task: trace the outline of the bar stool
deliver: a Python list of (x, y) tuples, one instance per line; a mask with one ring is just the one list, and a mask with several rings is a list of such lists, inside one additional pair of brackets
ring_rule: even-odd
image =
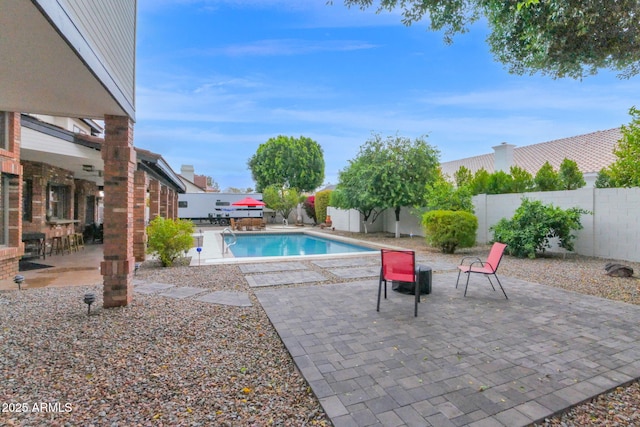
[(51, 239), (51, 246), (49, 255), (52, 256), (55, 250), (56, 255), (60, 253), (64, 254), (63, 236), (52, 236)]
[(62, 254), (63, 252), (63, 255), (65, 250), (69, 252), (70, 255), (71, 253), (71, 240), (69, 235), (65, 235), (63, 236), (62, 237)]
[(75, 233), (73, 234), (68, 235), (69, 243), (69, 251), (70, 253), (74, 251), (77, 252), (78, 252), (77, 238)]
[(84, 238), (82, 233), (74, 233), (76, 245), (77, 250), (82, 249), (84, 250)]

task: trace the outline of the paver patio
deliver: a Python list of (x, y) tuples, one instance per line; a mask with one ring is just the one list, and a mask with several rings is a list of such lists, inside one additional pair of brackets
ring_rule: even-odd
[[(377, 280), (369, 279), (339, 284), (255, 289), (255, 293), (293, 358), (335, 426), (524, 426), (620, 385), (640, 377), (640, 307), (570, 292), (555, 288), (501, 276), (509, 301), (498, 291), (494, 293), (485, 277), (472, 277), (467, 297), (463, 297), (464, 284), (455, 289), (456, 273), (434, 274), (433, 293), (422, 298), (417, 319), (413, 315), (412, 297), (388, 290), (389, 299), (381, 301), (380, 312), (376, 312)], [(259, 282), (263, 276), (252, 276)]]

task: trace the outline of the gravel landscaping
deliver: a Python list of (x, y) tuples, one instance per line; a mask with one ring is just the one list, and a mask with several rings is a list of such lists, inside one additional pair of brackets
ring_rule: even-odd
[[(252, 307), (225, 306), (197, 300), (198, 296), (182, 299), (170, 298), (158, 293), (136, 293), (132, 304), (124, 308), (102, 309), (101, 286), (13, 290), (0, 293), (0, 405), (0, 425), (41, 426), (127, 426), (138, 425), (179, 426), (331, 426), (330, 422), (297, 369), (237, 265), (159, 268), (156, 263), (146, 262), (137, 273), (136, 280), (202, 289), (203, 294), (218, 291), (243, 292), (249, 295)], [(632, 279), (605, 276), (604, 266), (608, 260), (588, 258), (569, 254), (544, 257), (534, 260), (505, 257), (500, 268), (501, 276), (509, 276), (632, 304), (640, 304), (639, 263), (627, 263), (636, 273)], [(640, 388), (637, 382), (612, 391), (541, 424), (547, 426), (627, 426), (640, 425)], [(488, 247), (471, 248), (449, 256), (427, 248), (422, 239), (405, 237), (398, 240), (379, 234), (353, 235), (383, 244), (411, 248), (431, 260), (457, 264), (462, 256), (475, 255), (485, 258)], [(83, 298), (84, 292), (95, 292), (97, 297), (89, 316)], [(351, 279), (335, 277), (322, 283), (346, 282)], [(303, 261), (309, 269), (318, 269), (311, 262)]]

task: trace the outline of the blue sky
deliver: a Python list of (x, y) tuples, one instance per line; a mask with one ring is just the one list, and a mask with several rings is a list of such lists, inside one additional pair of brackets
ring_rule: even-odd
[(491, 55), (485, 42), (486, 28), (479, 23), (468, 33), (456, 36), (453, 45), (444, 45), (441, 34), (428, 31), (425, 22), (403, 27), (399, 14), (348, 9), (338, 0), (331, 7), (322, 0), (138, 0), (137, 75), (135, 146), (159, 153), (178, 174), (182, 164), (194, 165), (196, 173), (211, 176), (222, 187), (255, 187), (246, 163), (261, 144), (278, 135), (311, 137), (322, 146), (326, 165), (325, 183), (337, 184), (339, 172), (355, 157), (360, 146), (375, 133), (385, 136), (426, 137), (431, 145), (439, 150), (441, 162), (492, 152), (491, 147), (505, 141), (520, 146), (617, 127), (629, 122), (628, 109), (636, 103), (640, 88), (640, 76), (624, 81), (608, 70), (582, 81), (535, 76), (512, 76)]

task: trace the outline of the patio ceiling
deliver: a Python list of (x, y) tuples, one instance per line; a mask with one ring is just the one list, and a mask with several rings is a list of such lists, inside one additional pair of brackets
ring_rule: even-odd
[[(95, 118), (100, 119), (106, 114), (125, 116), (133, 116), (133, 108), (125, 102), (109, 80), (108, 75), (100, 65), (97, 54), (91, 51), (91, 47), (74, 28), (66, 16), (61, 12), (54, 17), (59, 24), (64, 23), (64, 38), (32, 1), (20, 0), (2, 2), (2, 13), (0, 13), (0, 56), (2, 63), (0, 70), (0, 110), (46, 114), (71, 117)], [(75, 49), (83, 49), (82, 57), (95, 59), (90, 68)], [(73, 38), (74, 49), (65, 37)], [(103, 74), (99, 79), (95, 73)]]

